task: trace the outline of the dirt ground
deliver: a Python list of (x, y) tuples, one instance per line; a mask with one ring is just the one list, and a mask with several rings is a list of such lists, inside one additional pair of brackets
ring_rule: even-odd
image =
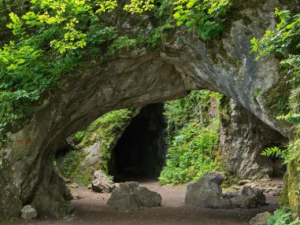
[(28, 221), (20, 220), (9, 224), (26, 225), (44, 225), (48, 224), (61, 225), (92, 225), (96, 224), (103, 225), (244, 225), (249, 224), (250, 219), (259, 213), (267, 211), (272, 212), (277, 208), (278, 197), (272, 196), (267, 194), (267, 201), (268, 205), (259, 208), (253, 209), (209, 209), (201, 207), (188, 206), (183, 203), (187, 185), (172, 186), (160, 186), (157, 181), (149, 180), (140, 181), (140, 186), (146, 187), (161, 194), (163, 198), (162, 206), (155, 208), (149, 208), (136, 211), (126, 212), (118, 211), (106, 205), (108, 199), (111, 194), (101, 194), (92, 192), (92, 191), (82, 187), (72, 189), (73, 194), (77, 199), (72, 201), (76, 211), (74, 215), (60, 220), (43, 216), (34, 221)]

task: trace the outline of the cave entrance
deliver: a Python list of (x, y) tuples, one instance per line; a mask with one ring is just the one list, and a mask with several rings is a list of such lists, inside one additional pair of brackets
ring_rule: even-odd
[(109, 174), (113, 176), (115, 181), (119, 182), (123, 181), (136, 180), (147, 178), (157, 178), (164, 165), (166, 156), (166, 122), (163, 114), (164, 110), (164, 106), (161, 102), (160, 104), (153, 104), (143, 107), (137, 116), (132, 119), (129, 125), (125, 130), (112, 151), (112, 155), (109, 165)]

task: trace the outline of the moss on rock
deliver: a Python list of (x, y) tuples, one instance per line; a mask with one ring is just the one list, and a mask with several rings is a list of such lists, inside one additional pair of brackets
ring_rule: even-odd
[(81, 142), (75, 146), (75, 149), (67, 153), (62, 163), (58, 167), (61, 173), (64, 177), (69, 178), (80, 184), (87, 185), (91, 183), (93, 171), (100, 170), (107, 174), (109, 169), (111, 156), (111, 152), (127, 126), (128, 126), (131, 120), (140, 111), (137, 109), (121, 109), (123, 110), (112, 111), (102, 116), (87, 127), (86, 131), (78, 131), (82, 134), (74, 136), (80, 136)]

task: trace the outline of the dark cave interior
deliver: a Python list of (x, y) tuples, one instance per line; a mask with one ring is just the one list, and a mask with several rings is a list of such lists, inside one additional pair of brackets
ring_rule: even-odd
[(114, 176), (115, 181), (136, 180), (140, 178), (153, 178), (158, 176), (165, 162), (166, 150), (166, 145), (165, 141), (166, 137), (166, 123), (163, 115), (164, 109), (163, 104), (153, 104), (143, 107), (138, 115), (132, 119), (129, 125), (125, 130), (112, 152), (112, 155), (110, 163), (110, 175)]

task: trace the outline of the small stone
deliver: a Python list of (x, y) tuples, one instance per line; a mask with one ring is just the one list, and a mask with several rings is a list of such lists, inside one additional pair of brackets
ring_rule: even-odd
[(71, 180), (67, 178), (63, 178), (65, 183), (70, 183), (71, 181)]
[(94, 192), (103, 193), (111, 193), (115, 186), (113, 181), (112, 181), (100, 170), (94, 172), (92, 184), (92, 189)]
[(77, 194), (73, 194), (73, 196), (74, 200), (78, 200), (83, 199), (83, 197)]
[(238, 183), (238, 185), (242, 186), (243, 185), (247, 184), (251, 182), (251, 180), (240, 180)]
[(240, 187), (236, 185), (234, 185), (231, 187), (235, 190), (240, 190)]
[(275, 192), (271, 195), (276, 196), (280, 196), (280, 192), (278, 191), (279, 192)]
[(89, 189), (92, 189), (92, 184), (90, 184), (86, 187)]
[(78, 184), (74, 183), (73, 183), (69, 186), (73, 188), (78, 188)]
[(269, 176), (269, 175), (266, 174), (260, 181), (263, 182), (271, 181), (272, 180)]
[(32, 220), (37, 218), (37, 211), (31, 206), (29, 205), (25, 205), (27, 206), (24, 206), (21, 212), (22, 213), (21, 217), (26, 220)]
[(268, 212), (264, 212), (264, 213), (259, 214), (253, 218), (251, 219), (249, 224), (252, 225), (267, 225), (267, 222), (268, 218), (272, 215)]

